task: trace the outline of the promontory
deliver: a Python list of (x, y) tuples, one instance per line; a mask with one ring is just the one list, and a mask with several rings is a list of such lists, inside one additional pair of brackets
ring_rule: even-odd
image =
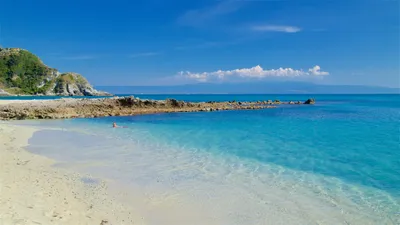
[(187, 102), (174, 99), (158, 100), (151, 100), (141, 99), (131, 96), (129, 97), (119, 97), (91, 99), (85, 98), (80, 99), (72, 98), (66, 98), (55, 100), (17, 100), (13, 101), (7, 100), (0, 102), (0, 120), (46, 119), (60, 119), (67, 118), (90, 117), (121, 116), (126, 116), (144, 114), (182, 112), (215, 111), (238, 110), (253, 110), (271, 108), (286, 104), (288, 105), (313, 104), (315, 103), (314, 99), (310, 99), (304, 102), (297, 101), (283, 102), (276, 100), (245, 102), (232, 101), (218, 102), (211, 101), (207, 102)]
[(82, 75), (70, 72), (61, 73), (56, 69), (49, 67), (42, 62), (37, 56), (26, 50), (18, 48), (0, 48), (0, 96), (15, 95), (49, 95), (72, 96), (107, 96), (111, 94), (96, 90)]

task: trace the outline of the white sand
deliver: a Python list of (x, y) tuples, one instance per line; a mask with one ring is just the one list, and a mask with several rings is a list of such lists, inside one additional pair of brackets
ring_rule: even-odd
[(0, 105), (5, 105), (13, 103), (22, 103), (30, 100), (0, 100)]
[(31, 102), (41, 103), (52, 100), (50, 99), (42, 99), (40, 100), (0, 100), (0, 105), (5, 105), (17, 103), (33, 103)]
[(82, 176), (78, 174), (69, 172), (58, 168), (51, 167), (54, 161), (44, 157), (27, 152), (23, 148), (35, 130), (34, 128), (12, 125), (0, 122), (0, 225), (17, 224), (58, 224), (56, 225), (69, 224), (77, 225), (84, 224), (96, 225), (123, 224), (143, 224), (143, 218), (134, 215), (134, 211), (126, 205), (115, 200), (109, 193), (106, 183), (102, 182), (95, 184), (86, 184), (81, 181)]

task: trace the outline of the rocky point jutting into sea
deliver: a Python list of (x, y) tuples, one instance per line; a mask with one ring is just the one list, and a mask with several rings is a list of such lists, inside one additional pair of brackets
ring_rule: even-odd
[(19, 95), (49, 95), (72, 96), (109, 96), (111, 94), (94, 89), (84, 76), (71, 72), (60, 73), (57, 69), (45, 65), (39, 57), (26, 50), (18, 48), (0, 48), (0, 96)]
[(74, 118), (85, 117), (125, 116), (131, 115), (160, 113), (183, 112), (210, 111), (235, 110), (254, 110), (259, 109), (274, 108), (281, 104), (315, 104), (314, 99), (309, 99), (304, 102), (297, 101), (283, 102), (276, 100), (271, 100), (251, 102), (239, 102), (235, 101), (221, 102), (203, 102), (199, 103), (180, 101), (174, 99), (160, 100), (142, 100), (132, 96), (130, 97), (121, 97), (94, 99), (89, 99), (85, 98), (81, 99), (66, 98), (53, 100), (18, 101), (3, 105), (0, 105), (0, 120), (46, 119)]

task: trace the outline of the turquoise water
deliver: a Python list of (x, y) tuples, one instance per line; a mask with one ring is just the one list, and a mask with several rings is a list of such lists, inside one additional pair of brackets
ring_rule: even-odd
[[(320, 95), (316, 96), (296, 95), (242, 95), (238, 96), (220, 95), (184, 95), (172, 96), (156, 95), (161, 99), (168, 97), (192, 101), (253, 100), (279, 99), (284, 100), (304, 100), (309, 97), (316, 97), (317, 105), (283, 106), (278, 108), (254, 111), (242, 111), (160, 114), (139, 116), (65, 120), (40, 122), (40, 126), (61, 127), (71, 134), (50, 132), (36, 135), (32, 140), (53, 136), (54, 143), (66, 143), (57, 150), (44, 148), (44, 142), (32, 142), (31, 151), (53, 157), (70, 165), (76, 165), (95, 160), (103, 162), (102, 166), (85, 166), (83, 170), (113, 179), (138, 188), (144, 192), (161, 190), (162, 196), (174, 196), (178, 194), (183, 198), (182, 202), (200, 202), (203, 210), (210, 214), (215, 213), (220, 220), (218, 224), (400, 224), (400, 95)], [(128, 128), (120, 129), (110, 129), (113, 121)], [(77, 130), (87, 132), (87, 137), (80, 135), (80, 139), (75, 136)], [(266, 222), (268, 218), (276, 218), (276, 223)], [(141, 98), (158, 98), (154, 96), (144, 96)]]

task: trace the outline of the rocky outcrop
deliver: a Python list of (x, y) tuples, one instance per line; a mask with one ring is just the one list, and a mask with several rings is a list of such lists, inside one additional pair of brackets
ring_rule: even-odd
[(307, 100), (303, 103), (306, 104), (315, 104), (315, 99), (311, 99), (313, 98)]
[(7, 92), (1, 89), (0, 90), (0, 96), (8, 96), (11, 95)]
[(174, 99), (160, 100), (142, 100), (131, 96), (133, 97), (120, 97), (96, 99), (79, 99), (67, 98), (56, 100), (28, 101), (16, 103), (12, 103), (5, 105), (0, 105), (0, 120), (20, 119), (56, 119), (67, 118), (90, 117), (121, 116), (158, 113), (185, 112), (194, 112), (201, 111), (208, 112), (213, 111), (236, 110), (252, 110), (274, 108), (282, 104), (289, 104), (289, 102), (269, 103), (267, 101), (249, 102), (238, 102), (234, 101), (224, 102), (204, 102), (200, 103), (180, 101)]
[(0, 48), (0, 87), (3, 87), (3, 92), (7, 92), (11, 94), (34, 95), (52, 95), (75, 96), (110, 96), (108, 93), (95, 90), (83, 76), (76, 73), (61, 73), (57, 70), (47, 66), (35, 55), (26, 50), (15, 48)]
[(53, 92), (48, 92), (48, 94), (52, 94), (66, 96), (105, 96), (109, 95), (108, 93), (95, 90), (84, 77), (79, 74), (75, 73), (65, 73), (58, 76), (54, 85)]

